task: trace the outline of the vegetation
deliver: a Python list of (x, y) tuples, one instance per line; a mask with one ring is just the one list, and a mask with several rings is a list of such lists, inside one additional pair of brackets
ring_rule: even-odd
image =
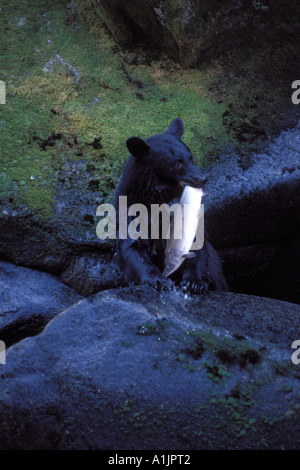
[[(98, 195), (99, 201), (110, 198), (118, 182), (128, 154), (125, 144), (126, 138), (135, 135), (145, 138), (165, 130), (173, 118), (182, 117), (185, 127), (184, 140), (194, 153), (198, 164), (203, 166), (219, 157), (229, 145), (245, 152), (261, 132), (259, 117), (273, 114), (279, 100), (269, 91), (270, 104), (263, 98), (266, 91), (265, 83), (256, 87), (256, 95), (247, 77), (247, 69), (242, 78), (227, 70), (224, 75), (225, 65), (220, 61), (213, 62), (200, 69), (185, 69), (166, 58), (157, 59), (138, 49), (132, 52), (121, 50), (104, 29), (92, 8), (92, 2), (67, 3), (56, 0), (50, 3), (45, 1), (36, 2), (2, 0), (0, 21), (0, 60), (1, 80), (5, 81), (7, 93), (6, 105), (0, 105), (1, 169), (0, 178), (0, 196), (3, 203), (14, 208), (28, 208), (42, 218), (52, 217), (55, 210), (55, 197), (60, 197), (60, 186), (69, 191)], [(82, 174), (86, 175), (84, 183)]]

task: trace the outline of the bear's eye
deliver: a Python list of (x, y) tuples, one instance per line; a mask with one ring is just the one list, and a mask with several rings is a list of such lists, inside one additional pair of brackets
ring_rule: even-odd
[(182, 168), (183, 164), (184, 163), (180, 160), (181, 161), (177, 161), (175, 164), (175, 169), (179, 169)]

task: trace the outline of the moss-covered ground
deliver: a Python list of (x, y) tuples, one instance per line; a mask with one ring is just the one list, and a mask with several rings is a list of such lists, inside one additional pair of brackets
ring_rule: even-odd
[(248, 71), (241, 77), (235, 68), (230, 69), (230, 58), (227, 63), (213, 62), (200, 69), (185, 69), (165, 58), (158, 60), (137, 50), (130, 52), (122, 51), (104, 30), (88, 2), (78, 2), (11, 0), (2, 0), (0, 15), (0, 78), (6, 84), (6, 105), (0, 105), (0, 131), (1, 153), (0, 195), (2, 201), (13, 207), (27, 207), (43, 218), (52, 217), (58, 182), (67, 187), (73, 183), (64, 176), (64, 169), (79, 164), (89, 176), (80, 191), (93, 190), (102, 200), (110, 197), (118, 182), (128, 153), (124, 141), (133, 134), (145, 138), (165, 130), (174, 117), (182, 118), (186, 128), (184, 140), (194, 153), (198, 164), (203, 165), (219, 157), (228, 146), (246, 151), (259, 134), (264, 134), (259, 117), (268, 120), (287, 96), (275, 95), (266, 83), (257, 84), (253, 78), (246, 78)]

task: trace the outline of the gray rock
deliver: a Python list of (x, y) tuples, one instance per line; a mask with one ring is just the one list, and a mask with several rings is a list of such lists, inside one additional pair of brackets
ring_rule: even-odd
[(105, 255), (85, 253), (81, 256), (74, 256), (66, 269), (62, 273), (60, 277), (61, 281), (73, 289), (81, 295), (88, 296), (103, 290), (110, 289), (117, 287), (123, 287), (129, 284), (125, 282), (124, 277), (115, 264), (111, 260), (111, 255)]
[[(299, 257), (299, 249), (296, 241), (299, 237), (300, 225), (300, 151), (300, 123), (293, 129), (283, 132), (266, 147), (264, 152), (252, 155), (247, 168), (241, 165), (238, 155), (229, 155), (211, 169), (207, 187), (208, 195), (204, 201), (205, 209), (205, 219), (211, 242), (219, 250), (224, 262), (225, 274), (229, 281), (245, 278), (242, 292), (270, 295), (280, 299), (288, 299), (294, 302), (300, 302), (299, 291), (299, 264), (291, 270), (291, 259)], [(277, 256), (280, 260), (280, 271), (274, 278), (274, 270), (269, 268)], [(259, 290), (262, 283), (261, 272), (265, 277), (262, 281), (270, 286), (264, 293)], [(256, 279), (256, 287), (252, 291), (248, 289), (249, 280)], [(271, 283), (281, 287), (275, 289), (271, 287)], [(295, 247), (293, 254), (288, 247)], [(237, 285), (232, 283), (231, 287), (235, 289)], [(294, 294), (286, 294), (292, 290)]]
[(69, 307), (80, 300), (81, 296), (63, 284), (55, 277), (47, 273), (36, 271), (23, 267), (18, 267), (6, 262), (0, 261), (0, 339), (5, 342), (7, 346), (27, 336), (31, 336), (39, 333), (50, 320), (61, 311)]
[(299, 383), (300, 366), (291, 362), (291, 343), (299, 337), (300, 307), (292, 304), (262, 298), (226, 293), (212, 293), (206, 298), (185, 296), (181, 292), (170, 295), (156, 293), (145, 287), (106, 291), (83, 300), (54, 318), (38, 336), (22, 340), (7, 351), (6, 364), (1, 366), (0, 396), (1, 432), (0, 449), (7, 449), (219, 449), (300, 449)]
[(210, 172), (207, 187), (209, 195), (204, 201), (207, 221), (214, 244), (222, 247), (238, 245), (248, 245), (277, 240), (298, 227), (299, 221), (300, 193), (299, 195), (300, 179), (300, 120), (296, 127), (282, 132), (268, 144), (263, 152), (252, 154), (246, 169), (237, 154), (227, 154), (218, 165), (214, 165)]
[(14, 263), (39, 269), (57, 272), (64, 266), (66, 266), (69, 258), (73, 250), (68, 245), (66, 238), (59, 235), (59, 230), (50, 229), (38, 222), (32, 214), (24, 215), (22, 210), (11, 213), (9, 210), (4, 209), (0, 215), (0, 256)]

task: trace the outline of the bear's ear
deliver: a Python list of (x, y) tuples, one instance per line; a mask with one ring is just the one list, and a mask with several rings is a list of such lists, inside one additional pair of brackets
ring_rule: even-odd
[(167, 133), (172, 135), (179, 139), (180, 139), (184, 131), (184, 128), (182, 120), (179, 118), (177, 118), (173, 120), (170, 125), (166, 132)]
[(126, 144), (128, 149), (132, 156), (136, 158), (141, 158), (149, 154), (150, 148), (143, 140), (137, 137), (132, 137), (128, 139), (127, 138)]

